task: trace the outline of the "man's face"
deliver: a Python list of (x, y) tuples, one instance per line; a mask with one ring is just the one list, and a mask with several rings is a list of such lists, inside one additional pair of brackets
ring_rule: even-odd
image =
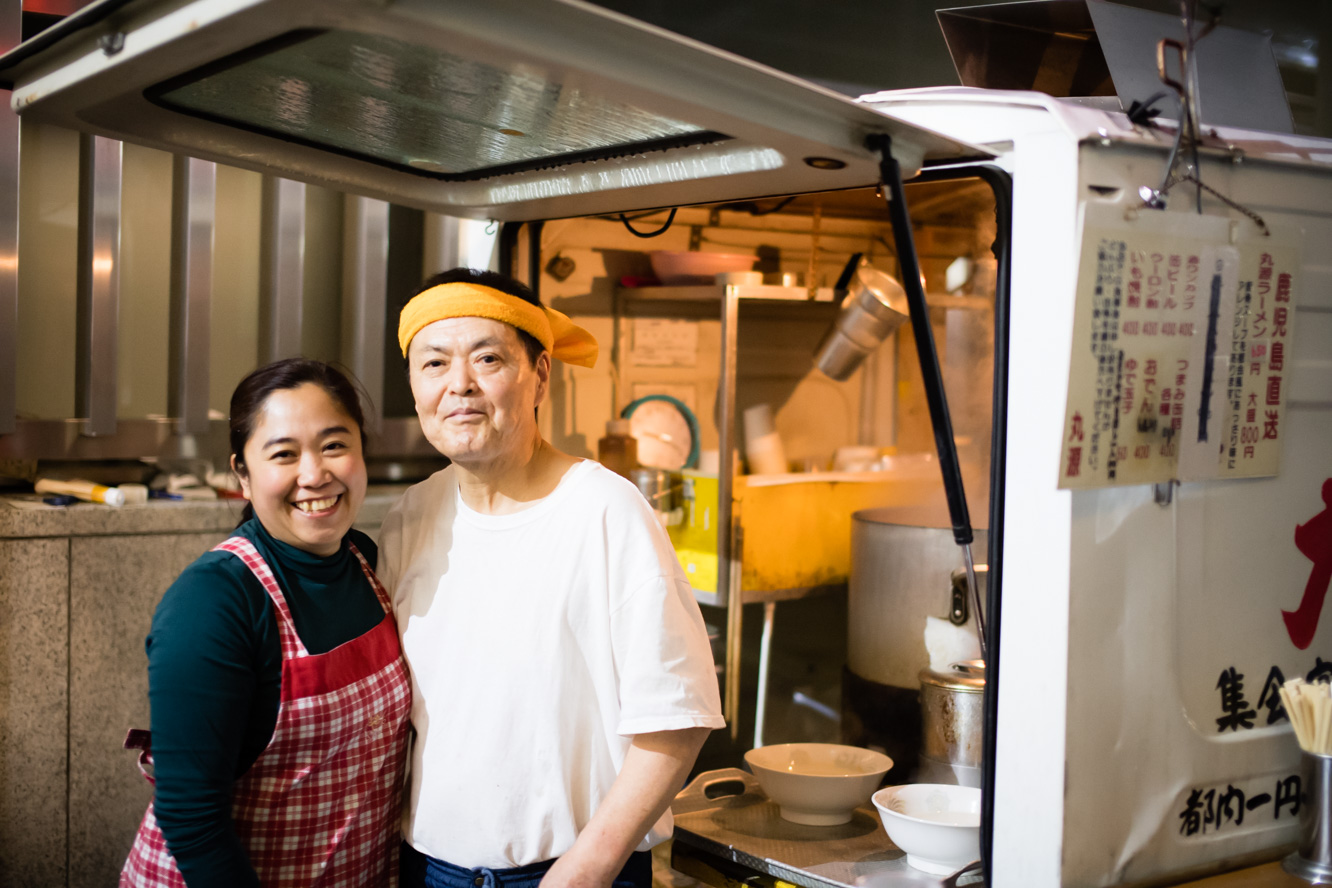
[(533, 365), (515, 328), (502, 322), (475, 317), (439, 320), (423, 328), (413, 339), (408, 350), (409, 378), (419, 419), (426, 438), (442, 454), (464, 467), (483, 467), (530, 449), (538, 435), (535, 412), (548, 390), (550, 355), (543, 353)]

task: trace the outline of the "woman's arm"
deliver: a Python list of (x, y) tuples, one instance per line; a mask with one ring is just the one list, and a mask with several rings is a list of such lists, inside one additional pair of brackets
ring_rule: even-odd
[[(259, 677), (264, 666), (262, 645), (256, 644), (256, 613), (252, 594), (231, 564), (221, 560), (194, 564), (173, 584), (158, 607), (147, 644), (153, 756), (156, 781), (154, 809), (162, 834), (189, 887), (258, 886), (258, 878), (231, 823), (232, 789), (244, 750), (247, 730), (254, 719), (273, 718), (278, 701), (277, 687), (262, 689)], [(237, 566), (240, 560), (223, 555)]]
[(568, 852), (560, 857), (542, 880), (541, 888), (606, 888), (622, 869), (634, 849), (666, 810), (684, 782), (711, 728), (689, 728), (636, 735), (626, 755), (623, 767), (600, 806)]

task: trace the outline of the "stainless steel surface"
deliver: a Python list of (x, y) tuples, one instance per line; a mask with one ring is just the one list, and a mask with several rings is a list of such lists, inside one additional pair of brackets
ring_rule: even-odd
[(347, 194), (345, 198), (343, 272), (342, 361), (360, 382), (372, 402), (366, 406), (366, 429), (374, 434), (381, 428), (385, 350), (386, 298), (389, 225), (389, 206), (386, 202)]
[(177, 155), (173, 160), (172, 236), (168, 392), (168, 412), (179, 420), (181, 432), (185, 434), (206, 434), (209, 428), (210, 321), (216, 197), (216, 164)]
[[(968, 572), (963, 566), (953, 570), (951, 574), (951, 603), (949, 619), (954, 625), (962, 626), (967, 624), (971, 616), (971, 583), (968, 578)], [(988, 577), (988, 565), (973, 565), (973, 574), (982, 574)]]
[(940, 673), (926, 668), (920, 672), (922, 722), (921, 773), (920, 782), (940, 782), (979, 786), (979, 768), (981, 764), (984, 721), (984, 665), (978, 661), (965, 661), (951, 665), (948, 671)]
[[(951, 606), (951, 573), (957, 565), (958, 553), (946, 513), (929, 508), (892, 508), (860, 511), (853, 516), (851, 549), (852, 563), (848, 586), (848, 667), (861, 678), (900, 688), (918, 688), (918, 672), (929, 664), (923, 637), (926, 615), (948, 620)], [(983, 549), (988, 544), (985, 530), (976, 529), (974, 544)], [(984, 587), (983, 573), (977, 578)]]
[[(0, 458), (70, 461), (136, 460), (145, 457), (167, 457), (193, 455), (181, 451), (176, 420), (166, 417), (158, 419), (126, 419), (117, 421), (115, 434), (94, 437), (85, 436), (83, 419), (53, 420), (19, 420), (13, 434), (0, 437)], [(227, 424), (220, 420), (211, 422), (208, 434), (225, 447)]]
[[(810, 302), (808, 290), (802, 287), (779, 285), (704, 285), (695, 285), (620, 288), (617, 293), (630, 300), (673, 302), (720, 301), (725, 298), (725, 289), (736, 290), (737, 298), (743, 301), (765, 301), (805, 303)], [(832, 303), (834, 296), (832, 288), (825, 287), (818, 290), (814, 301)]]
[(870, 266), (862, 266), (856, 270), (838, 317), (819, 345), (816, 354), (815, 363), (820, 370), (833, 379), (844, 380), (850, 376), (867, 356), (876, 351), (885, 339), (908, 319), (908, 308), (903, 288), (888, 275)]
[(80, 167), (77, 287), (76, 410), (85, 421), (84, 433), (92, 436), (113, 434), (116, 430), (117, 396), (117, 365), (122, 165), (122, 143), (104, 137), (84, 135), (80, 141)]
[[(942, 879), (913, 869), (885, 833), (876, 811), (868, 801), (854, 811), (851, 822), (836, 826), (805, 826), (781, 819), (777, 804), (767, 799), (751, 774), (738, 769), (722, 769), (699, 774), (676, 798), (672, 805), (675, 823), (675, 854), (686, 854), (692, 848), (804, 888), (851, 888), (872, 879), (877, 888), (942, 885)], [(740, 794), (709, 798), (709, 794), (733, 787)]]
[(461, 221), (456, 217), (426, 212), (424, 219), (422, 277), (426, 278), (441, 271), (460, 266), (464, 264), (461, 248)]
[(259, 323), (259, 351), (261, 364), (302, 354), (302, 326), (306, 216), (306, 187), (304, 183), (266, 175), (263, 180), (260, 252)]
[[(145, 457), (167, 457), (192, 456), (194, 449), (227, 455), (227, 423), (222, 420), (210, 420), (205, 442), (196, 441), (186, 446), (178, 434), (176, 419), (164, 418), (155, 419), (120, 419), (114, 435), (95, 437), (83, 435), (84, 420), (18, 420), (13, 434), (0, 436), (0, 458), (72, 461), (136, 460)], [(419, 421), (413, 416), (383, 420), (379, 433), (370, 436), (366, 457), (387, 459), (396, 457), (442, 459), (421, 433)]]
[[(15, 430), (17, 418), (17, 355), (18, 299), (17, 287), (19, 230), (18, 213), (20, 159), (20, 126), (18, 115), (6, 104), (0, 111), (0, 436), (10, 434)], [(0, 50), (6, 51), (20, 42), (22, 0), (3, 0), (0, 4)]]
[(972, 545), (969, 543), (961, 546), (964, 565), (973, 600), (973, 612), (976, 631), (980, 648), (982, 660), (988, 659), (988, 655), (983, 607), (977, 576), (977, 571), (972, 550)]
[(1283, 860), (1283, 869), (1313, 884), (1332, 884), (1332, 756), (1301, 751), (1301, 801), (1299, 814), (1300, 838), (1297, 851)]
[(771, 658), (772, 637), (775, 619), (775, 602), (768, 601), (764, 603), (764, 621), (760, 644), (759, 668), (753, 748), (761, 748), (764, 744), (764, 734), (766, 718), (766, 706)]
[[(584, 2), (509, 0), (399, 0), (393, 3), (328, 3), (323, 0), (150, 0), (117, 7), (115, 19), (76, 31), (33, 58), (16, 61), (0, 77), (16, 80), (15, 103), (36, 120), (132, 139), (141, 144), (426, 209), (480, 218), (537, 219), (862, 186), (877, 182), (877, 158), (865, 145), (866, 133), (889, 133), (904, 166), (914, 172), (925, 159), (984, 158), (991, 154), (883, 114), (827, 89)], [(683, 131), (724, 133), (723, 141), (651, 150), (651, 139)], [(440, 171), (513, 161), (528, 161), (528, 167), (461, 179)], [(96, 42), (110, 28), (124, 35), (124, 51), (107, 55)], [(572, 162), (567, 151), (606, 145), (611, 157)], [(161, 92), (200, 110), (202, 115), (181, 113), (155, 101)], [(312, 77), (310, 46), (333, 54), (319, 77)], [(96, 3), (75, 15), (94, 21), (101, 11)], [(305, 29), (313, 35), (303, 43), (288, 34)]]
[(738, 738), (738, 725), (742, 631), (742, 612), (741, 565), (736, 548), (736, 531), (733, 513), (735, 430), (735, 390), (737, 375), (737, 329), (740, 299), (737, 287), (722, 287), (721, 340), (721, 361), (718, 404), (719, 465), (723, 467), (719, 472), (717, 597), (727, 605), (726, 661), (724, 711), (733, 740)]
[(679, 505), (682, 492), (683, 479), (680, 473), (662, 469), (646, 468), (638, 468), (630, 471), (630, 479), (651, 505), (655, 511), (668, 512)]

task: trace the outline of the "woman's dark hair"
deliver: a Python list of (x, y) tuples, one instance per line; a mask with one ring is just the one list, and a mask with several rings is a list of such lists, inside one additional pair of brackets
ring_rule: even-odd
[[(229, 420), (229, 443), (238, 473), (245, 474), (244, 448), (252, 434), (269, 396), (277, 391), (294, 389), (306, 384), (314, 384), (324, 390), (356, 423), (363, 449), (367, 441), (364, 417), (358, 390), (343, 372), (327, 363), (305, 358), (290, 358), (271, 363), (252, 371), (237, 386), (231, 398)], [(241, 518), (242, 524), (255, 516), (252, 507), (248, 502)]]
[[(442, 284), (463, 282), (486, 286), (516, 297), (539, 307), (541, 306), (539, 298), (530, 288), (518, 281), (497, 272), (461, 267), (457, 267), (434, 275), (425, 280), (412, 296)], [(525, 331), (515, 328), (531, 364), (535, 365), (538, 358), (546, 349), (535, 337)]]

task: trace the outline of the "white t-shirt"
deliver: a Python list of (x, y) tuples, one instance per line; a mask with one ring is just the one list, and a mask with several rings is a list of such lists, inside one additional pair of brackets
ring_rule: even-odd
[[(593, 461), (573, 465), (552, 494), (521, 512), (502, 515), (479, 514), (462, 503), (452, 466), (409, 489), (384, 520), (379, 542), (380, 575), (390, 591), (413, 683), (412, 719), (416, 733), (403, 835), (416, 849), (465, 868), (520, 866), (557, 857), (567, 851), (613, 784), (634, 734), (697, 727), (723, 727), (717, 679), (702, 617), (667, 537), (635, 486)], [(643, 851), (669, 837), (673, 821), (667, 811), (639, 846)]]

